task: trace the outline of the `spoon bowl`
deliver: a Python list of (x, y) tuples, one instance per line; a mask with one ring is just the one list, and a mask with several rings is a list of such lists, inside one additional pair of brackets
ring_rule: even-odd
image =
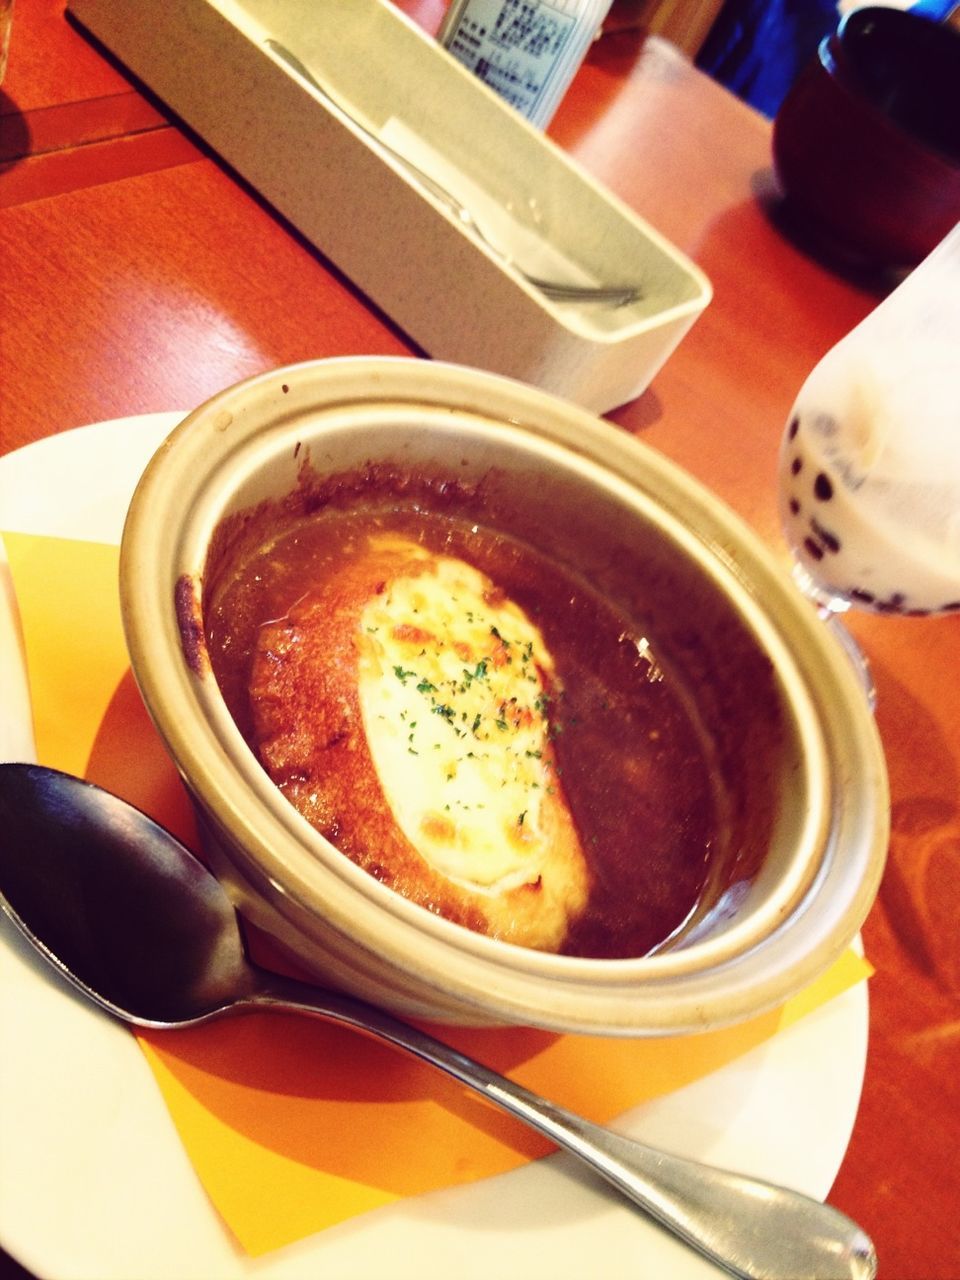
[(83, 993), (116, 1016), (140, 1026), (169, 1027), (199, 1023), (222, 1012), (250, 989), (250, 971), (234, 908), (216, 879), (166, 830), (116, 796), (73, 777), (37, 767), (5, 765), (0, 770), (0, 811), (4, 833), (0, 848), (0, 898), (5, 911), (40, 952)]
[(601, 1128), (545, 1100), (372, 1005), (259, 969), (248, 960), (234, 908), (214, 876), (171, 834), (124, 801), (70, 775), (30, 764), (0, 764), (0, 908), (55, 969), (95, 1003), (127, 1023), (155, 1028), (187, 1027), (230, 1013), (263, 1008), (304, 1013), (339, 1022), (398, 1047), (455, 1078), (566, 1149), (670, 1231), (735, 1276), (768, 1280), (809, 1275), (825, 1280), (871, 1280), (876, 1273), (876, 1254), (868, 1237), (843, 1214), (799, 1193), (669, 1155)]

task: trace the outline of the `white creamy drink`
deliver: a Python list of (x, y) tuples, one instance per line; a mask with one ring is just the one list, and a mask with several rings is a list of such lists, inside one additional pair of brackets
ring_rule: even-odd
[(802, 568), (835, 609), (851, 605), (883, 612), (907, 614), (960, 611), (960, 226), (881, 305), (823, 358), (807, 379), (793, 407), (782, 446), (780, 488), (784, 529)]

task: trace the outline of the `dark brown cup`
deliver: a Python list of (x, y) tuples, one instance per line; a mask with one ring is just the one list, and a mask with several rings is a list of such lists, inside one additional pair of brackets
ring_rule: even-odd
[(826, 38), (785, 99), (773, 125), (773, 158), (788, 208), (816, 238), (845, 255), (873, 266), (910, 267), (922, 260), (960, 220), (960, 32), (909, 12), (884, 8), (864, 8), (847, 15), (834, 34)]

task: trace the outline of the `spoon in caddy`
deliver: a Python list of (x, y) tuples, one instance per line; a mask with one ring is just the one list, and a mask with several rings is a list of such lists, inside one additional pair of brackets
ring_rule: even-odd
[(598, 1126), (538, 1096), (382, 1010), (351, 997), (264, 971), (248, 961), (234, 908), (218, 881), (169, 833), (126, 802), (78, 778), (29, 763), (0, 765), (0, 907), (43, 957), (66, 979), (110, 1014), (133, 1025), (163, 1029), (194, 1026), (224, 1015), (263, 1010), (305, 1013), (345, 1025), (386, 1042), (443, 1071), (564, 1148), (675, 1235), (733, 1275), (750, 1280), (874, 1280), (877, 1260), (871, 1242), (856, 1224), (831, 1207), (796, 1192), (661, 1152)]

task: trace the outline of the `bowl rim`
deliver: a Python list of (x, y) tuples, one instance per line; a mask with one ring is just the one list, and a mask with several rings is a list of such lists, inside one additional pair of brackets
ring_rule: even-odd
[(877, 105), (861, 84), (862, 74), (845, 49), (842, 39), (849, 26), (881, 14), (879, 21), (895, 21), (900, 25), (921, 29), (920, 24), (943, 29), (954, 40), (960, 53), (960, 32), (936, 23), (914, 12), (876, 4), (852, 10), (844, 15), (835, 29), (821, 38), (813, 65), (821, 67), (827, 74), (829, 81), (839, 89), (846, 98), (855, 103), (873, 123), (902, 141), (923, 158), (924, 163), (932, 164), (954, 180), (960, 175), (960, 158), (952, 156), (904, 126)]
[[(641, 442), (581, 409), (513, 380), (471, 369), (401, 357), (339, 357), (270, 370), (220, 392), (190, 414), (161, 445), (137, 487), (124, 528), (120, 570), (122, 613), (134, 674), (155, 724), (193, 794), (235, 842), (238, 868), (293, 927), (307, 928), (317, 892), (325, 896), (326, 925), (376, 967), (383, 958), (444, 998), (483, 1014), (493, 1004), (499, 1018), (558, 1028), (634, 1034), (693, 1029), (735, 1020), (779, 1003), (823, 969), (854, 937), (878, 888), (888, 834), (886, 776), (878, 737), (850, 664), (795, 590), (772, 555), (737, 517), (686, 473)], [(323, 404), (374, 403), (471, 407), (475, 412), (633, 486), (641, 473), (656, 496), (702, 545), (706, 520), (715, 564), (777, 659), (805, 743), (815, 750), (811, 780), (823, 790), (808, 838), (827, 842), (819, 865), (789, 887), (790, 928), (740, 931), (681, 951), (623, 961), (552, 956), (485, 938), (432, 915), (379, 883), (324, 841), (280, 793), (244, 743), (212, 679), (189, 670), (164, 586), (198, 569), (197, 555), (210, 533), (217, 503), (196, 502), (183, 529), (157, 520), (157, 512), (238, 458), (246, 433), (253, 440), (260, 428), (248, 405), (272, 404), (295, 423), (318, 394)], [(860, 875), (838, 892), (835, 846), (852, 825)], [(360, 900), (379, 906), (377, 940), (350, 938)], [(720, 969), (729, 985), (721, 999), (700, 967), (707, 959)], [(246, 810), (251, 790), (260, 804), (260, 819), (252, 823)], [(754, 972), (756, 957), (774, 962), (775, 975)], [(798, 934), (813, 925), (820, 944), (811, 949)], [(768, 596), (766, 607), (755, 599), (759, 582)], [(410, 945), (415, 937), (418, 955), (411, 971)], [(769, 599), (777, 600), (777, 620), (769, 616)], [(211, 462), (213, 446), (221, 448), (221, 463)], [(756, 579), (745, 587), (745, 568)]]

